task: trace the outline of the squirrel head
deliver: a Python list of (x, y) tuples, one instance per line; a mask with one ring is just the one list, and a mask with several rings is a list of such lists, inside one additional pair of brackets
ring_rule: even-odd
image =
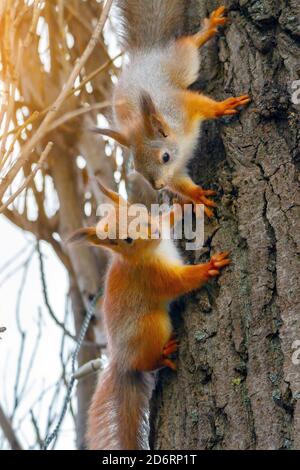
[(108, 129), (94, 129), (95, 132), (105, 135), (114, 139), (121, 145), (130, 149), (133, 154), (135, 169), (144, 176), (154, 189), (159, 190), (164, 188), (171, 181), (174, 174), (178, 169), (178, 165), (179, 144), (175, 135), (156, 108), (149, 94), (143, 91), (140, 98), (140, 111), (139, 116), (133, 119), (127, 130), (126, 135), (114, 130)]
[[(99, 222), (96, 227), (90, 227), (82, 228), (73, 233), (67, 243), (88, 244), (105, 248), (119, 254), (132, 261), (139, 261), (146, 256), (151, 255), (161, 242), (161, 215), (155, 216), (151, 216), (145, 206), (135, 204), (131, 205), (117, 193), (107, 188), (99, 182), (100, 188), (109, 200), (109, 204), (103, 206), (106, 214)], [(171, 215), (169, 224), (174, 225), (174, 219)]]

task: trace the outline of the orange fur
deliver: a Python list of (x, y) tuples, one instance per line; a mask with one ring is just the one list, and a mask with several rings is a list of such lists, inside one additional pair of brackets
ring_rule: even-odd
[(212, 119), (216, 117), (218, 104), (217, 102), (205, 96), (192, 91), (186, 90), (182, 95), (182, 104), (184, 109), (186, 113), (185, 132), (189, 132), (191, 127), (193, 126), (195, 120)]
[(223, 116), (237, 114), (238, 112), (236, 108), (244, 105), (250, 102), (248, 95), (243, 95), (239, 97), (233, 97), (220, 102), (218, 102), (206, 96), (188, 90), (182, 93), (182, 104), (185, 110), (186, 115), (185, 130), (188, 133), (193, 126), (196, 119), (197, 120), (214, 119)]

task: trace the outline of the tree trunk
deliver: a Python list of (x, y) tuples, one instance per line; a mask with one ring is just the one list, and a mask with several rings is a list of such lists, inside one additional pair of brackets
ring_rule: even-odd
[[(300, 336), (300, 264), (299, 260), (300, 238), (299, 160), (300, 154), (299, 125), (299, 109), (291, 101), (292, 82), (300, 78), (300, 35), (299, 6), (297, 0), (281, 1), (227, 0), (230, 22), (222, 34), (201, 50), (203, 66), (197, 88), (217, 99), (249, 93), (253, 103), (238, 116), (203, 124), (198, 150), (191, 165), (191, 173), (195, 181), (207, 188), (217, 189), (219, 194), (217, 216), (205, 225), (206, 245), (202, 252), (183, 253), (187, 262), (199, 263), (218, 250), (231, 250), (232, 264), (217, 281), (175, 303), (171, 309), (180, 341), (177, 373), (165, 369), (160, 372), (152, 403), (152, 446), (156, 449), (300, 449), (300, 368), (292, 362), (293, 344)], [(189, 31), (197, 31), (199, 20), (215, 8), (219, 2), (203, 0), (191, 2), (188, 15)]]

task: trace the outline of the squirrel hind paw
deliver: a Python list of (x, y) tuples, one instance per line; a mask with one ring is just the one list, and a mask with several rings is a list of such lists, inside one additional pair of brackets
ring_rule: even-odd
[(173, 334), (171, 338), (164, 346), (161, 358), (159, 362), (159, 366), (157, 367), (167, 367), (173, 370), (174, 370), (178, 369), (174, 361), (168, 358), (170, 357), (167, 356), (174, 354), (178, 349), (179, 344), (178, 340), (174, 338)]

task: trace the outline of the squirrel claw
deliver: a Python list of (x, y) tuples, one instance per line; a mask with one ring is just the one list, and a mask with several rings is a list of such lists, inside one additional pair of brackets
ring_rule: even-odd
[(204, 205), (204, 211), (206, 215), (208, 218), (212, 218), (214, 216), (214, 212), (209, 209), (208, 208), (208, 207)]
[(207, 198), (206, 196), (212, 196), (216, 195), (216, 192), (212, 190), (205, 190), (200, 187), (198, 187), (194, 198), (194, 201), (197, 205), (197, 203), (205, 205), (204, 206), (204, 211), (206, 215), (208, 218), (212, 218), (214, 215), (213, 211), (208, 207), (217, 207), (217, 204), (213, 201)]
[(201, 190), (203, 191), (203, 195), (206, 196), (213, 196), (217, 194), (217, 192), (213, 190)]
[(213, 201), (212, 201), (204, 196), (202, 196), (202, 199), (201, 197), (203, 204), (205, 204), (206, 206), (213, 207), (217, 207), (217, 204)]
[(219, 103), (218, 104), (219, 108), (217, 111), (216, 115), (219, 116), (229, 115), (233, 115), (238, 113), (237, 107), (246, 105), (247, 104), (251, 101), (250, 97), (247, 95), (243, 95), (239, 97), (232, 97), (225, 100)]
[(225, 13), (226, 9), (226, 8), (224, 5), (217, 8), (217, 9), (212, 12), (210, 16), (214, 18), (216, 17), (220, 17)]
[(230, 260), (228, 259), (224, 259), (223, 261), (215, 262), (214, 265), (215, 267), (220, 268), (224, 267), (230, 264)]
[(218, 253), (214, 255), (211, 257), (211, 261), (215, 262), (216, 261), (220, 261), (226, 258), (228, 258), (228, 257), (230, 253), (231, 252), (228, 251), (224, 252)]
[(212, 277), (214, 277), (220, 275), (220, 270), (231, 263), (230, 259), (228, 258), (229, 254), (229, 252), (221, 252), (223, 253), (218, 253), (212, 256), (208, 267), (208, 275)]

